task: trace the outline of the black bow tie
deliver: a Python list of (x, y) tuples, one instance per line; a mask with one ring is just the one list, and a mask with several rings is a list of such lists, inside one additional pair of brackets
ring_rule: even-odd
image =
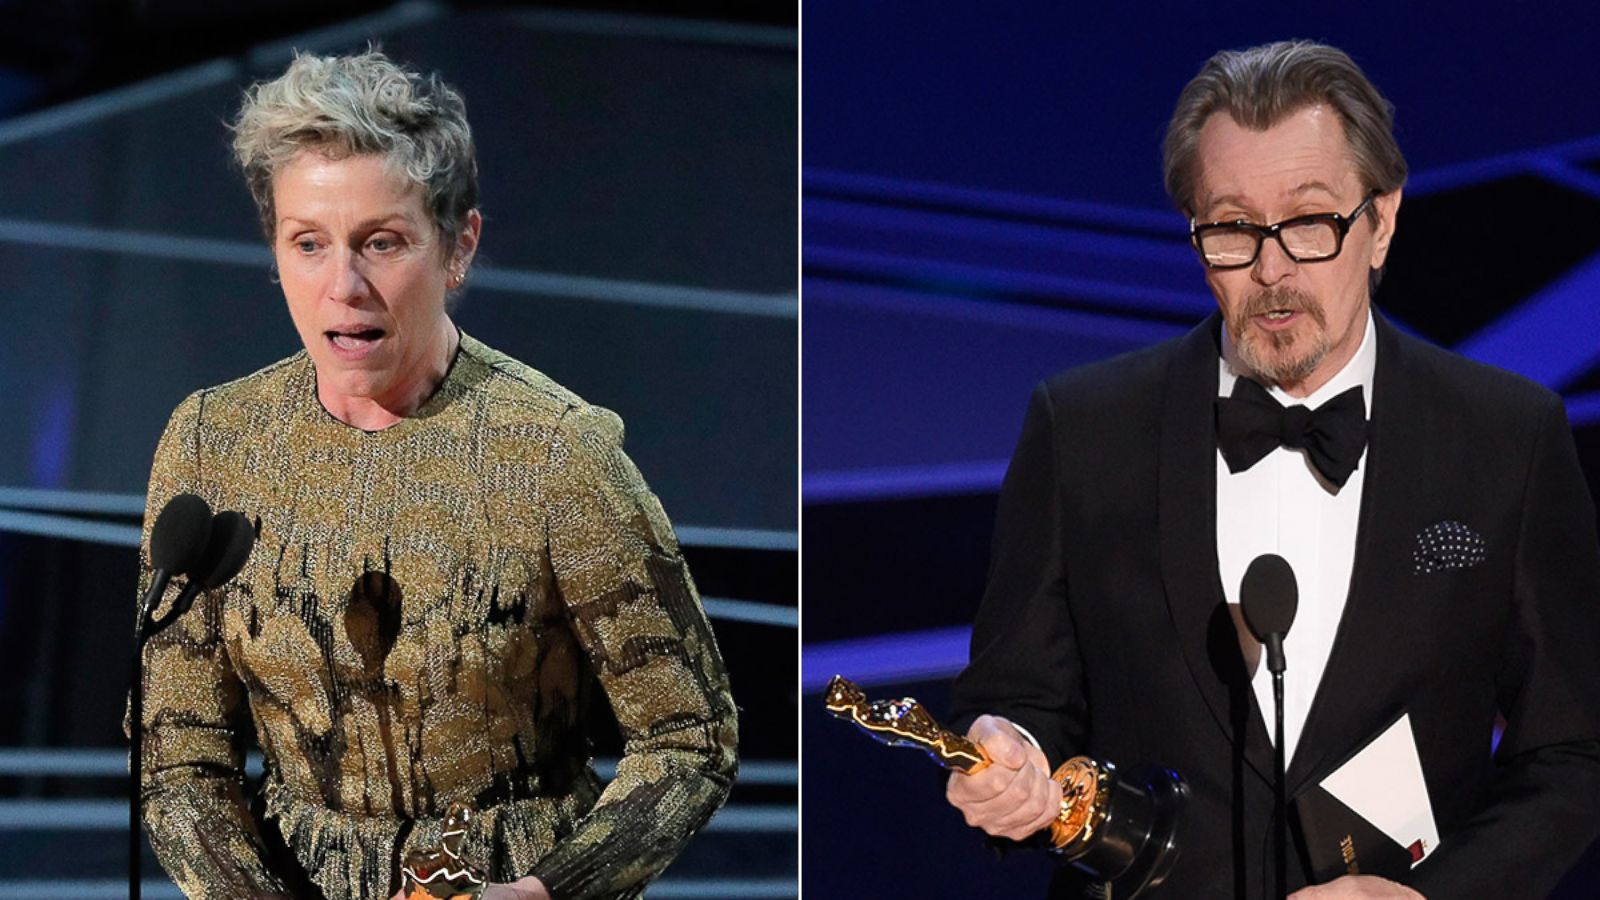
[(1232, 474), (1247, 470), (1278, 446), (1305, 450), (1316, 469), (1332, 484), (1342, 488), (1358, 464), (1368, 438), (1362, 387), (1356, 386), (1336, 396), (1312, 411), (1303, 405), (1282, 406), (1258, 383), (1246, 378), (1238, 378), (1231, 396), (1216, 399), (1216, 425), (1220, 450)]

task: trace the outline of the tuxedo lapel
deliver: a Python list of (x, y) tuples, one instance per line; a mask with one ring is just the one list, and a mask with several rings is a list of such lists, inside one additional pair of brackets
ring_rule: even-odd
[(1213, 404), (1217, 395), (1220, 315), (1215, 314), (1179, 341), (1166, 376), (1161, 427), (1159, 466), (1159, 530), (1161, 569), (1168, 606), (1187, 667), (1213, 717), (1235, 749), (1235, 761), (1243, 760), (1262, 777), (1270, 780), (1273, 767), (1271, 747), (1248, 684), (1232, 619), (1228, 614), (1218, 571), (1216, 529), (1216, 448)]
[(1377, 348), (1362, 501), (1351, 583), (1328, 662), (1310, 708), (1287, 777), (1290, 794), (1326, 775), (1402, 710), (1418, 629), (1425, 624), (1411, 621), (1403, 595), (1410, 578), (1409, 553), (1412, 536), (1404, 525), (1403, 511), (1425, 507), (1427, 485), (1415, 475), (1424, 469), (1413, 463), (1430, 452), (1443, 428), (1417, 396), (1418, 382), (1408, 367), (1404, 337), (1374, 310)]

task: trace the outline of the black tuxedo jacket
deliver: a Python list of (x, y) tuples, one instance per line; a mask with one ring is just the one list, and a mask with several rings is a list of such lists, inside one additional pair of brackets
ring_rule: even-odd
[[(1332, 652), (1288, 772), (1289, 796), (1324, 776), (1401, 711), (1409, 710), (1441, 839), (1439, 849), (1411, 873), (1410, 884), (1428, 897), (1544, 897), (1600, 830), (1600, 561), (1593, 507), (1560, 398), (1538, 385), (1407, 337), (1377, 315), (1377, 354), (1363, 497), (1352, 581)], [(989, 583), (974, 627), (971, 664), (955, 683), (953, 727), (962, 730), (981, 712), (1005, 716), (1032, 731), (1053, 763), (1082, 752), (1126, 766), (1154, 762), (1180, 771), (1193, 791), (1181, 831), (1182, 853), (1160, 897), (1260, 899), (1271, 890), (1272, 749), (1262, 716), (1249, 687), (1217, 570), (1214, 399), (1217, 393), (1220, 315), (1180, 339), (1057, 375), (1037, 387), (1000, 496)], [(1483, 558), (1468, 568), (1421, 566), (1418, 536), (1443, 521), (1464, 524), (1483, 539)], [(1078, 897), (1076, 872), (1062, 868), (1052, 897)], [(1291, 889), (1306, 882), (1303, 860), (1291, 858)], [(1507, 723), (1495, 755), (1490, 749), (1497, 711)]]

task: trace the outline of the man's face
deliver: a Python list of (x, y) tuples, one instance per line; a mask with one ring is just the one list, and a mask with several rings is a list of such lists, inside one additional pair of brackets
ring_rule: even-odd
[[(1383, 263), (1393, 234), (1400, 190), (1376, 198), (1377, 225), (1365, 213), (1350, 227), (1338, 257), (1318, 262), (1295, 263), (1275, 240), (1264, 240), (1256, 263), (1239, 269), (1206, 269), (1207, 279), (1223, 314), (1238, 361), (1262, 379), (1300, 397), (1317, 389), (1350, 360), (1361, 344), (1367, 312), (1369, 271)], [(1198, 145), (1200, 172), (1194, 215), (1198, 223), (1244, 220), (1266, 226), (1297, 216), (1334, 212), (1347, 215), (1361, 204), (1366, 195), (1348, 151), (1342, 123), (1335, 110), (1320, 104), (1303, 108), (1262, 132), (1245, 129), (1224, 112), (1214, 114), (1202, 128)]]

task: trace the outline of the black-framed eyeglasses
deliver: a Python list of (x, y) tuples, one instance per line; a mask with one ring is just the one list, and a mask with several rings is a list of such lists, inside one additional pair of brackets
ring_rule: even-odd
[(1231, 269), (1251, 266), (1257, 261), (1264, 238), (1275, 238), (1288, 257), (1298, 263), (1332, 260), (1340, 253), (1345, 236), (1378, 194), (1370, 193), (1348, 217), (1334, 212), (1297, 216), (1266, 227), (1245, 221), (1198, 223), (1191, 219), (1191, 239), (1205, 265), (1215, 269)]

